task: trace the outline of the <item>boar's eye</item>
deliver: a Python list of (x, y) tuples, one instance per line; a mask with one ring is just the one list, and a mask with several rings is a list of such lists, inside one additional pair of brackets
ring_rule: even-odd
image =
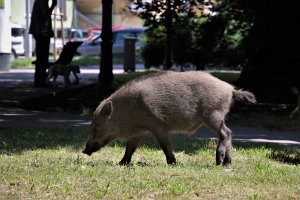
[(99, 129), (97, 125), (95, 124), (93, 124), (92, 128), (95, 133), (98, 129)]
[(92, 129), (93, 132), (95, 136), (99, 134), (100, 132), (101, 134), (102, 126), (99, 124), (95, 124), (97, 123), (93, 124)]

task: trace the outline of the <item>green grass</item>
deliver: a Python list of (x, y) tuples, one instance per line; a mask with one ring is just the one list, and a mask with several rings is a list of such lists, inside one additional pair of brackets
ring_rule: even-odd
[[(221, 166), (215, 166), (214, 157), (216, 142), (211, 140), (204, 140), (180, 138), (172, 138), (175, 154), (179, 165), (173, 166), (166, 165), (164, 155), (152, 137), (148, 137), (133, 156), (133, 164), (127, 167), (117, 165), (124, 151), (124, 142), (115, 142), (89, 157), (81, 153), (86, 137), (86, 131), (78, 129), (69, 129), (53, 128), (51, 129), (0, 129), (0, 199), (300, 199), (300, 169), (299, 164), (300, 154), (299, 149), (267, 146), (234, 145), (233, 157), (234, 161), (231, 169), (226, 169)], [(281, 159), (288, 156), (290, 160)]]
[(233, 82), (237, 81), (240, 75), (240, 73), (238, 72), (232, 72), (228, 71), (224, 72), (219, 72), (215, 71), (210, 73), (212, 74), (212, 75), (224, 81), (229, 83), (233, 83)]
[(140, 72), (134, 72), (119, 74), (114, 74), (114, 81), (113, 86), (114, 88), (118, 88), (120, 87), (127, 82), (129, 82), (129, 81), (142, 76), (154, 73), (158, 72), (157, 71), (151, 70), (146, 70), (148, 71)]
[[(72, 62), (74, 64), (76, 64), (82, 66), (82, 67), (90, 65), (100, 65), (100, 57), (98, 56), (74, 56)], [(11, 68), (16, 69), (14, 68), (34, 67), (32, 64), (32, 60), (33, 62), (36, 58), (37, 57), (33, 57), (31, 58), (20, 58), (14, 59), (11, 63)], [(117, 57), (116, 56), (113, 60), (113, 63), (116, 64), (123, 64), (123, 58)], [(49, 60), (54, 60), (53, 57), (50, 57)]]
[(82, 66), (93, 65), (99, 65), (100, 63), (100, 57), (98, 56), (74, 56), (73, 61), (72, 59), (72, 63)]
[(36, 60), (35, 59), (35, 57), (31, 57), (33, 58), (22, 58), (14, 59), (11, 63), (11, 68), (15, 69), (16, 68), (25, 67), (29, 68), (27, 67), (32, 67), (32, 61)]
[[(84, 56), (74, 56), (72, 63), (77, 64), (81, 66), (94, 65), (99, 65), (100, 63), (100, 58), (96, 56), (88, 56), (90, 57)], [(32, 61), (36, 60), (36, 57), (31, 57), (33, 58), (20, 58), (14, 59), (11, 63), (11, 68), (15, 69), (16, 68), (27, 68), (34, 67), (34, 65), (32, 65)], [(115, 58), (114, 63), (118, 64), (120, 63), (120, 59), (116, 59)], [(53, 56), (49, 58), (50, 61), (53, 60)]]

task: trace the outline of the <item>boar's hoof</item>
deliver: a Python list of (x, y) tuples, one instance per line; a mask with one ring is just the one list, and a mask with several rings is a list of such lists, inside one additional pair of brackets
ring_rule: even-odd
[(119, 165), (124, 166), (129, 165), (130, 164), (130, 160), (126, 160), (122, 159), (119, 163)]
[(167, 164), (170, 165), (176, 165), (176, 159), (174, 158), (170, 158), (168, 159), (167, 160)]
[(231, 159), (226, 157), (226, 155), (223, 162), (223, 164), (227, 169), (230, 168), (231, 163)]
[(217, 150), (216, 153), (216, 165), (220, 165), (222, 162), (225, 156), (225, 155), (224, 151)]

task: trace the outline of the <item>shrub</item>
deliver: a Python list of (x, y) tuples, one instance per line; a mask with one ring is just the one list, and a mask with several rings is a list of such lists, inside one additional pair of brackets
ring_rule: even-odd
[[(172, 39), (172, 52), (174, 65), (175, 64), (182, 66), (186, 63), (190, 63), (196, 66), (197, 70), (204, 69), (210, 62), (212, 66), (221, 65), (219, 66), (229, 67), (236, 66), (244, 62), (244, 52), (242, 47), (244, 38), (249, 27), (249, 25), (235, 20), (227, 20), (222, 16), (220, 15), (213, 17), (195, 16), (191, 17), (187, 15), (182, 15), (173, 20)], [(141, 55), (146, 67), (154, 66), (157, 67), (163, 64), (165, 55), (166, 32), (163, 25), (158, 25), (148, 29), (146, 33), (145, 45), (142, 50)]]
[(145, 66), (145, 68), (150, 68), (151, 66), (158, 67), (163, 64), (164, 60), (164, 55), (165, 55), (164, 51), (165, 47), (165, 36), (164, 32), (163, 27), (160, 27), (156, 29), (147, 29), (145, 32), (144, 47), (141, 50), (141, 56), (144, 62)]

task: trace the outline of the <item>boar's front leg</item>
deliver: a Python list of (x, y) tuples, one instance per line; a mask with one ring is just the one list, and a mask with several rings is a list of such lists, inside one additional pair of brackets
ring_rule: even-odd
[(157, 140), (165, 155), (166, 156), (167, 164), (176, 164), (176, 160), (174, 154), (173, 154), (170, 142), (169, 143), (168, 131), (164, 129), (160, 130), (156, 130), (152, 131), (152, 132)]
[(119, 163), (121, 165), (126, 165), (130, 163), (131, 161), (132, 156), (136, 149), (140, 141), (143, 137), (143, 135), (139, 135), (141, 136), (135, 136), (128, 139), (127, 141), (125, 153), (122, 159)]

